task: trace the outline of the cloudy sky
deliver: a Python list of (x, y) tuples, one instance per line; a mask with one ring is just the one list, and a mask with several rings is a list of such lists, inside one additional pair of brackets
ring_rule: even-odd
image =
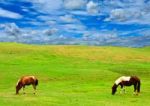
[(141, 47), (150, 45), (150, 0), (0, 0), (0, 42), (15, 42), (33, 44), (70, 44), (93, 45), (105, 45), (120, 46), (137, 47)]

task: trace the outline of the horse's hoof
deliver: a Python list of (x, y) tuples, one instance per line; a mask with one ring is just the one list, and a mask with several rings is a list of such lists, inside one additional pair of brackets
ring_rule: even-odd
[(134, 94), (138, 96), (139, 94), (138, 93)]
[(139, 94), (134, 92), (133, 95), (137, 95)]

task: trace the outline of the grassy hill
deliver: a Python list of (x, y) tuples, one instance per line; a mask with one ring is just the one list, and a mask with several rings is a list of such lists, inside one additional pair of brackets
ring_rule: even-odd
[[(102, 47), (96, 46), (70, 46), (66, 45), (62, 46), (57, 45), (51, 46), (44, 45), (40, 46), (34, 45), (30, 45), (11, 43), (0, 43), (0, 106), (24, 106), (28, 105), (37, 106), (136, 106), (146, 106), (150, 105), (149, 99), (150, 97), (150, 47), (140, 48), (111, 47), (103, 46)], [(119, 88), (116, 95), (114, 96), (111, 95), (111, 89), (112, 85), (117, 77), (122, 75), (136, 75), (140, 77), (142, 82), (141, 92), (139, 96), (133, 95), (133, 87), (126, 87), (127, 94), (119, 94)], [(25, 75), (33, 75), (37, 76), (39, 80), (39, 84), (36, 95), (32, 95), (32, 86), (26, 87), (27, 94), (24, 95), (21, 90), (19, 95), (15, 95), (15, 86), (17, 81), (19, 77)]]

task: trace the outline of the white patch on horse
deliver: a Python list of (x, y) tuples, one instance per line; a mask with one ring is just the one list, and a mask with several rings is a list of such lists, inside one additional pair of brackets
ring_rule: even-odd
[(34, 80), (35, 78), (35, 76), (29, 76), (32, 77)]
[(125, 76), (123, 76), (119, 78), (115, 81), (115, 83), (117, 86), (120, 82), (125, 81), (129, 81), (131, 77), (127, 76), (129, 77)]
[(16, 84), (16, 86), (17, 86), (20, 80), (21, 79), (19, 79)]

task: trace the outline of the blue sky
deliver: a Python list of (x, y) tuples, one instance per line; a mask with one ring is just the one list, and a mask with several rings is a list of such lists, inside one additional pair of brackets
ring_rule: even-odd
[(137, 47), (150, 46), (150, 0), (0, 0), (0, 42), (15, 42), (33, 44), (69, 44), (92, 45), (105, 45), (120, 46)]

